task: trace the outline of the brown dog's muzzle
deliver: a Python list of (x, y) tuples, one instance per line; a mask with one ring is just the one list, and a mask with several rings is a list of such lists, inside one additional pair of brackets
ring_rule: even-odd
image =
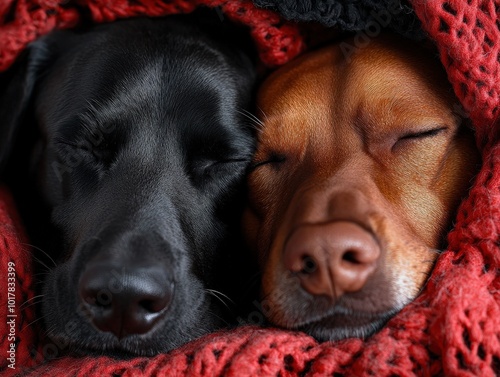
[(316, 185), (297, 190), (302, 194), (293, 196), (284, 215), (290, 222), (285, 221), (283, 227), (278, 231), (286, 233), (283, 246), (274, 245), (273, 252), (277, 252), (276, 247), (282, 250), (282, 262), (285, 269), (300, 279), (301, 287), (312, 296), (328, 296), (333, 304), (344, 295), (361, 291), (369, 281), (372, 285), (377, 278), (376, 272), (383, 260), (381, 241), (376, 235), (377, 219), (382, 217), (376, 207), (377, 199), (368, 197), (362, 190), (353, 187), (371, 187), (366, 180), (355, 184), (356, 177), (347, 178), (354, 175), (363, 176), (353, 167), (350, 172), (344, 173), (342, 181), (352, 183), (347, 186), (337, 184), (331, 179), (319, 185), (320, 178), (309, 177), (306, 182), (315, 181)]

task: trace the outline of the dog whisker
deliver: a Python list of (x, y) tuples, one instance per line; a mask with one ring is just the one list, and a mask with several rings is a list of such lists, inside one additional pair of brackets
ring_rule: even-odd
[[(34, 245), (26, 243), (24, 243), (21, 245), (27, 246), (34, 249), (38, 251), (47, 257), (52, 264), (54, 264), (54, 268), (55, 266), (56, 268), (57, 264), (54, 260), (55, 259), (51, 257), (50, 254), (38, 247)], [(33, 255), (33, 253), (31, 253), (31, 257), (34, 259), (43, 266), (47, 268), (48, 271), (52, 270), (52, 268), (48, 266), (44, 263), (38, 258)]]
[[(220, 323), (224, 323), (225, 326), (229, 326), (230, 325), (228, 321), (222, 317), (218, 315), (214, 312), (209, 310), (207, 310), (207, 313), (214, 317), (219, 319), (222, 322)], [(205, 328), (199, 336), (203, 335), (206, 331), (206, 329)]]
[(445, 251), (437, 249), (436, 249), (429, 248), (431, 249), (427, 249), (431, 252), (437, 254), (441, 254)]
[[(23, 309), (27, 309), (32, 307), (35, 306), (39, 305), (43, 303), (43, 301), (44, 300), (40, 299), (36, 301), (34, 301), (32, 302), (22, 308)], [(21, 310), (21, 307), (20, 308)]]
[(39, 321), (44, 319), (46, 317), (44, 316), (40, 316), (40, 317), (32, 321), (25, 326), (20, 330), (20, 332), (24, 331), (26, 328), (31, 326), (35, 323)]
[(258, 125), (260, 126), (264, 126), (263, 122), (254, 114), (251, 112), (245, 109), (240, 109), (242, 110), (237, 110), (238, 113), (245, 116), (249, 119), (253, 121)]
[[(42, 294), (38, 295), (37, 295), (23, 302), (19, 307), (19, 309), (23, 308), (24, 306), (33, 300), (44, 297), (44, 295)], [(31, 306), (30, 304), (29, 306)]]
[(229, 309), (229, 305), (228, 304), (225, 300), (227, 300), (232, 304), (234, 305), (235, 303), (233, 300), (223, 293), (219, 291), (211, 289), (205, 289), (205, 293), (206, 292), (210, 295), (216, 298), (221, 302)]
[(46, 256), (54, 265), (54, 266), (58, 266), (57, 265), (53, 258), (46, 252), (39, 247), (36, 246), (31, 244), (26, 243), (22, 243), (22, 245), (27, 246), (36, 250), (40, 252)]
[(44, 272), (49, 273), (51, 272), (53, 268), (48, 266), (48, 265), (43, 262), (42, 261), (42, 260), (38, 258), (33, 255), (32, 256), (33, 261), (34, 261), (41, 266), (45, 268), (46, 271)]
[[(257, 108), (260, 114), (265, 120), (266, 121), (268, 122), (269, 120), (269, 118), (267, 114), (263, 111), (261, 107), (257, 106)], [(262, 125), (263, 123), (264, 125), (263, 121), (260, 121)]]
[(259, 131), (264, 125), (260, 119), (258, 118), (253, 114), (247, 110), (243, 109), (244, 110), (237, 110), (238, 113), (242, 115), (246, 118), (251, 121), (250, 125), (254, 130)]

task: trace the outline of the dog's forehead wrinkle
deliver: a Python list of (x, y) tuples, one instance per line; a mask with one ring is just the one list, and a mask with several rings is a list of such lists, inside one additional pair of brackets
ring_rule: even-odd
[(398, 137), (427, 128), (430, 129), (442, 126), (446, 126), (450, 123), (446, 116), (440, 111), (430, 109), (412, 97), (405, 98), (404, 100), (392, 90), (392, 95), (377, 94), (375, 101), (370, 98), (360, 99), (353, 112), (353, 125), (364, 139), (368, 141), (376, 142)]

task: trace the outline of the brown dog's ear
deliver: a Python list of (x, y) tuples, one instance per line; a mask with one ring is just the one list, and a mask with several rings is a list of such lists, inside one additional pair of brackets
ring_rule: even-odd
[(30, 44), (27, 48), (19, 57), (12, 67), (10, 67), (7, 71), (0, 73), (0, 173), (3, 171), (11, 153), (16, 137), (22, 124), (31, 102), (37, 79), (49, 60), (49, 55), (47, 46), (43, 39)]

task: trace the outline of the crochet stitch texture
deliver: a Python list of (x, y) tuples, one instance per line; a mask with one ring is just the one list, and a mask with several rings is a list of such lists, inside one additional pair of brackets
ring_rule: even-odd
[(275, 10), (288, 20), (306, 22), (313, 21), (318, 22), (328, 27), (338, 27), (345, 31), (358, 31), (367, 29), (372, 24), (380, 22), (380, 17), (388, 14), (397, 16), (392, 18), (386, 27), (409, 38), (418, 40), (424, 38), (419, 20), (414, 13), (412, 7), (404, 0), (400, 1), (396, 0), (306, 0), (299, 1), (295, 0), (253, 0), (257, 6)]
[[(8, 376), (15, 374), (30, 376), (371, 376), (499, 376), (500, 371), (500, 128), (498, 119), (500, 102), (500, 2), (496, 0), (413, 0), (411, 4), (428, 38), (435, 43), (454, 90), (465, 111), (471, 118), (482, 155), (482, 167), (474, 182), (468, 196), (461, 205), (452, 230), (448, 236), (448, 249), (439, 258), (428, 283), (418, 298), (397, 315), (378, 333), (366, 340), (350, 339), (334, 343), (319, 343), (303, 333), (248, 326), (207, 335), (167, 354), (123, 361), (102, 357), (85, 358), (57, 357), (62, 345), (41, 342), (33, 306), (23, 304), (34, 296), (30, 271), (31, 251), (8, 188), (0, 187), (0, 282), (6, 283), (8, 262), (14, 262), (16, 271), (16, 295), (15, 300), (16, 328), (16, 370), (9, 369), (6, 357), (9, 330), (6, 320), (9, 306), (4, 286), (0, 288), (0, 374)], [(305, 50), (297, 26), (269, 10), (258, 9), (248, 0), (114, 0), (7, 0), (0, 3), (0, 70), (6, 70), (29, 42), (55, 28), (68, 28), (76, 25), (83, 10), (89, 11), (94, 22), (109, 22), (119, 18), (143, 15), (157, 16), (190, 11), (200, 4), (219, 6), (229, 19), (249, 25), (264, 64), (277, 67)]]

